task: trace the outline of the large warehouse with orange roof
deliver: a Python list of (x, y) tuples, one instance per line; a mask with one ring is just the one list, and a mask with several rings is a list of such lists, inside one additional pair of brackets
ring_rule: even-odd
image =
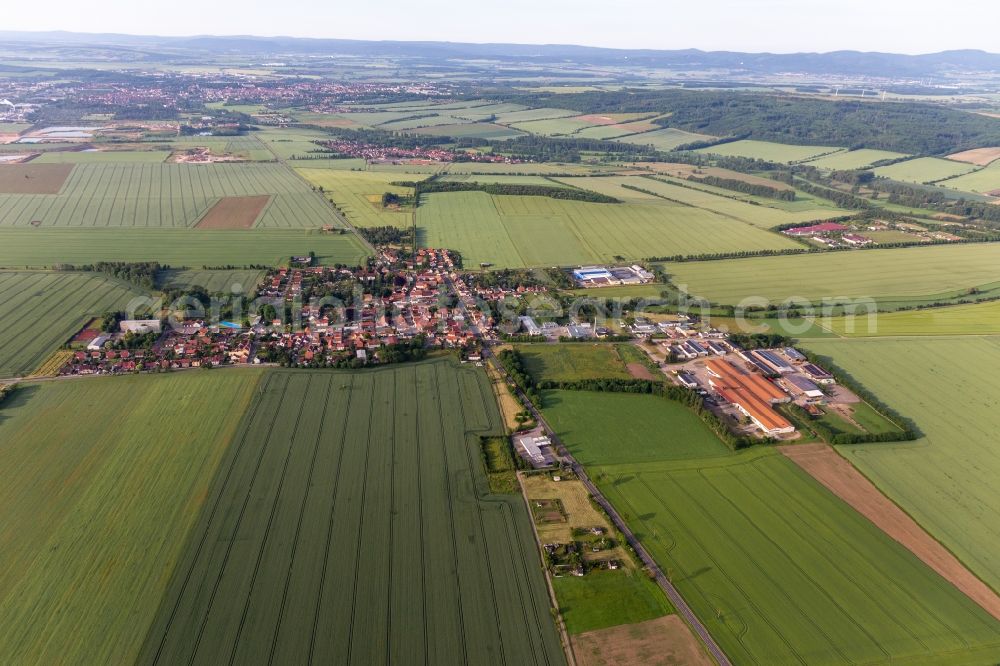
[(745, 373), (723, 359), (710, 359), (705, 362), (710, 374), (710, 383), (723, 399), (734, 405), (747, 416), (769, 437), (794, 432), (794, 426), (773, 408), (773, 404), (788, 402), (791, 397), (777, 386), (759, 375)]

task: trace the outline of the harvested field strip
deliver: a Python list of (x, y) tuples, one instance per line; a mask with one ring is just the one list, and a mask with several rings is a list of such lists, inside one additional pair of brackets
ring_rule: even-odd
[(354, 234), (323, 233), (311, 230), (292, 229), (215, 230), (193, 229), (101, 229), (94, 228), (10, 229), (0, 228), (0, 267), (49, 267), (66, 263), (78, 265), (104, 261), (155, 261), (172, 266), (205, 266), (265, 264), (270, 265), (287, 263), (291, 255), (303, 255), (313, 250), (322, 264), (359, 265), (369, 253)]
[(957, 661), (994, 661), (1000, 654), (1000, 623), (888, 536), (779, 453), (763, 450), (705, 461), (598, 467), (594, 470), (607, 497), (627, 516), (655, 558), (671, 572), (676, 585), (734, 663), (805, 663), (812, 664)]
[(142, 295), (141, 291), (116, 280), (101, 275), (84, 273), (0, 272), (0, 319), (5, 325), (4, 333), (0, 340), (0, 376), (5, 377), (28, 372), (36, 368), (91, 318), (110, 310), (122, 309), (135, 297)]
[(141, 661), (151, 663), (252, 661), (265, 654), (275, 663), (415, 663), (459, 663), (558, 664), (562, 661), (528, 518), (520, 499), (483, 496), (486, 486), (475, 432), (500, 432), (499, 419), (486, 375), (448, 360), (365, 372), (269, 373), (214, 485), (198, 528), (176, 573), (161, 614), (147, 638)]
[(155, 617), (170, 576), (199, 513), (216, 470), (252, 396), (260, 374), (253, 370), (138, 377), (122, 377), (53, 382), (22, 388), (5, 407), (0, 426), (0, 467), (3, 471), (0, 499), (4, 520), (0, 532), (0, 662), (7, 664), (94, 663), (135, 664), (147, 628)]
[(947, 156), (948, 159), (963, 162), (965, 162), (980, 166), (986, 166), (1000, 158), (1000, 147), (987, 147), (974, 149), (952, 154)]
[(52, 194), (58, 194), (74, 166), (67, 164), (43, 164), (29, 163), (25, 164), (3, 165), (0, 169), (0, 194), (33, 194), (37, 195)]
[(950, 582), (994, 617), (1000, 620), (1000, 597), (971, 572), (951, 553), (929, 535), (909, 516), (887, 498), (846, 460), (825, 444), (780, 447), (781, 452), (828, 489), (870, 520), (892, 538), (907, 548), (932, 569)]
[(675, 614), (639, 623), (596, 630), (577, 635), (571, 638), (578, 666), (610, 666), (625, 664), (637, 666), (661, 664), (682, 664), (686, 666), (711, 666), (715, 663), (705, 652), (698, 640), (680, 617)]
[(230, 197), (225, 197), (216, 202), (198, 222), (195, 227), (205, 229), (246, 229), (252, 227), (271, 200), (270, 195), (252, 195), (254, 196)]

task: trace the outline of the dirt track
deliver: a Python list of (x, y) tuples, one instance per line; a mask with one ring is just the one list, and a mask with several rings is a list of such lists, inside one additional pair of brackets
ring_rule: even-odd
[(781, 452), (839, 497), (849, 504), (892, 538), (907, 548), (925, 563), (996, 618), (1000, 620), (1000, 596), (974, 575), (949, 551), (932, 537), (846, 460), (824, 443), (778, 447)]

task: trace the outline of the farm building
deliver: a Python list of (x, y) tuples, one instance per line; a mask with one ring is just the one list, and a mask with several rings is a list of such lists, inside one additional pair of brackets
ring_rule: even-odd
[(802, 366), (802, 371), (810, 378), (814, 381), (820, 384), (831, 384), (835, 382), (833, 375), (813, 363), (807, 363)]
[(807, 361), (806, 357), (793, 347), (788, 347), (784, 349), (785, 355), (792, 360), (798, 362)]
[(111, 339), (111, 336), (106, 334), (102, 334), (93, 339), (87, 346), (87, 350), (94, 351), (101, 350), (105, 344)]
[(547, 452), (551, 445), (551, 440), (545, 436), (526, 435), (516, 438), (517, 443), (525, 455), (532, 464), (537, 467), (547, 466), (548, 462), (548, 457)]
[(780, 374), (787, 374), (793, 372), (794, 368), (788, 362), (775, 352), (768, 350), (756, 350), (750, 353), (758, 360), (770, 368), (771, 370)]
[(542, 330), (531, 316), (521, 316), (519, 319), (522, 327), (527, 334), (533, 336), (539, 336), (543, 334)]
[(797, 393), (803, 395), (808, 398), (820, 398), (824, 395), (822, 391), (818, 386), (808, 379), (800, 375), (791, 375), (785, 379), (791, 387), (793, 393)]
[(801, 227), (797, 227), (784, 230), (784, 234), (791, 236), (811, 236), (818, 234), (849, 231), (850, 227), (837, 223), (827, 222), (819, 224)]
[(788, 420), (774, 410), (772, 405), (789, 401), (790, 397), (772, 383), (757, 375), (743, 373), (734, 366), (722, 359), (710, 359), (705, 362), (710, 374), (710, 383), (723, 399), (732, 404), (768, 436), (776, 436), (794, 432), (795, 428)]

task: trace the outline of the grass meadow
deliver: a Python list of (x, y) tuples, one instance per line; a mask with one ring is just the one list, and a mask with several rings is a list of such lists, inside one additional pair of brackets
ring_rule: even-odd
[(250, 293), (263, 277), (265, 271), (256, 269), (238, 270), (165, 269), (157, 275), (157, 286), (161, 288), (188, 289), (195, 287), (201, 287), (211, 294), (223, 292), (229, 293), (237, 284), (243, 293)]
[(942, 186), (975, 193), (988, 193), (1000, 190), (1000, 162), (995, 161), (989, 165), (977, 171), (956, 177), (945, 181), (939, 184)]
[(993, 555), (1000, 551), (1000, 497), (996, 492), (996, 479), (1000, 472), (1000, 454), (996, 447), (996, 433), (1000, 425), (1000, 381), (995, 370), (1000, 362), (1000, 337), (919, 337), (902, 339), (810, 340), (804, 346), (831, 359), (897, 410), (915, 420), (926, 438), (913, 443), (885, 445), (863, 445), (840, 447), (840, 452), (989, 585), (1000, 589), (1000, 561)]
[(885, 313), (881, 313), (870, 327), (867, 318), (852, 323), (850, 319), (837, 317), (827, 321), (823, 324), (837, 334), (850, 337), (971, 335), (1000, 335), (1000, 301)]
[(488, 495), (478, 435), (502, 433), (499, 414), (485, 372), (459, 366), (451, 359), (351, 373), (276, 371), (267, 374), (230, 448), (172, 578), (161, 611), (148, 634), (140, 660), (147, 664), (250, 662), (268, 655), (274, 663), (470, 663), (557, 664), (563, 661), (527, 511), (521, 497)]
[(0, 663), (136, 663), (146, 632), (158, 613), (174, 567), (182, 555), (189, 532), (197, 522), (218, 464), (223, 460), (260, 376), (256, 370), (241, 370), (61, 381), (24, 387), (0, 410), (0, 470), (0, 505), (4, 518), (0, 539)]
[(543, 393), (543, 409), (546, 419), (577, 460), (586, 465), (636, 463), (727, 455), (730, 451), (721, 440), (705, 427), (701, 420), (687, 407), (659, 396), (562, 390), (548, 390)]
[(536, 344), (516, 345), (516, 349), (521, 355), (525, 368), (535, 381), (572, 381), (609, 378), (614, 379), (627, 379), (632, 378), (615, 345), (578, 343), (554, 344)]
[(60, 272), (12, 272), (0, 271), (0, 321), (4, 321), (4, 330), (0, 340), (0, 378), (27, 374), (36, 368), (53, 352), (66, 342), (91, 318), (100, 316), (106, 311), (122, 309), (134, 298), (143, 294), (139, 290), (123, 282), (99, 274)]

